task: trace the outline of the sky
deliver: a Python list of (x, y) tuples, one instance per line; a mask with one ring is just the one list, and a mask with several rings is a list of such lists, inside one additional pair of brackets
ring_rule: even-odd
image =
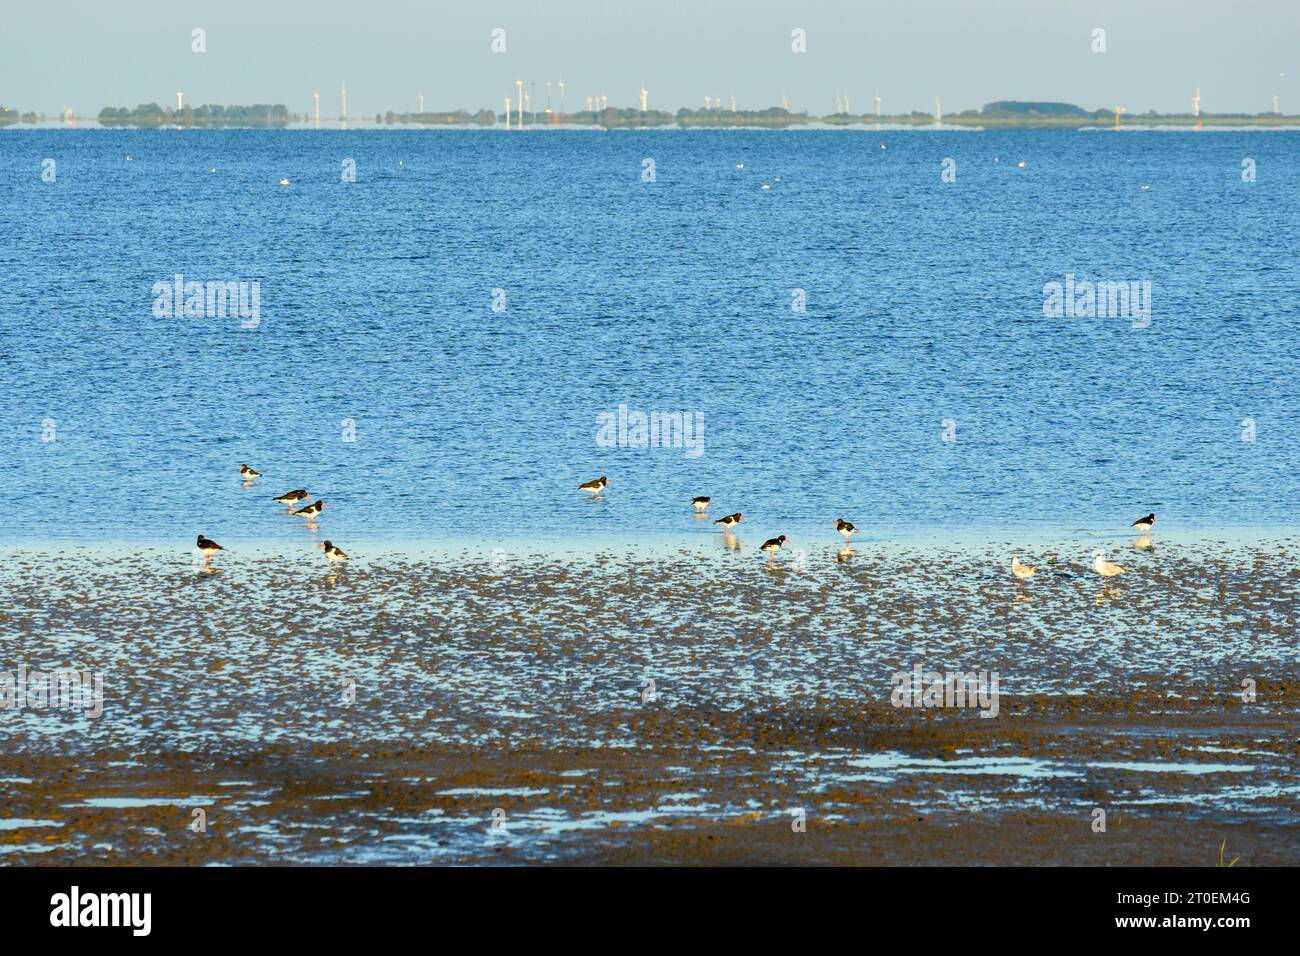
[[(322, 116), (338, 116), (340, 83), (347, 83), (351, 116), (417, 109), (417, 93), (424, 91), (426, 110), (501, 108), (519, 80), (535, 93), (533, 106), (545, 106), (547, 80), (552, 80), (552, 107), (559, 108), (558, 80), (565, 81), (565, 107), (585, 107), (586, 96), (606, 95), (611, 106), (635, 106), (644, 83), (651, 108), (703, 107), (705, 96), (735, 98), (740, 109), (779, 105), (784, 95), (793, 109), (829, 114), (838, 94), (848, 94), (853, 113), (872, 112), (878, 94), (884, 112), (932, 111), (939, 95), (946, 115), (1001, 99), (1066, 101), (1092, 109), (1123, 105), (1128, 112), (1187, 112), (1197, 85), (1205, 113), (1270, 111), (1275, 93), (1283, 113), (1300, 113), (1300, 0), (783, 0), (651, 0), (598, 3), (594, 0), (274, 0), (14, 0), (0, 14), (0, 104), (55, 115), (67, 104), (79, 115), (95, 115), (103, 105), (173, 104), (179, 90), (190, 105), (282, 103), (295, 113), (311, 112), (313, 88), (321, 90)], [(806, 53), (792, 52), (792, 30), (806, 31)], [(192, 52), (193, 29), (206, 32), (206, 53)], [(491, 50), (493, 29), (505, 30), (505, 52)], [(1097, 28), (1105, 30), (1105, 52), (1093, 52)]]

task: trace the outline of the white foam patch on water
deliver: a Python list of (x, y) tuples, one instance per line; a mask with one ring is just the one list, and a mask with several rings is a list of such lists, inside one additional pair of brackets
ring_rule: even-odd
[(64, 823), (57, 821), (42, 819), (18, 818), (0, 818), (0, 831), (13, 830), (41, 827), (63, 827)]
[(950, 760), (917, 758), (898, 752), (888, 752), (844, 760), (845, 765), (867, 769), (890, 770), (903, 773), (981, 774), (1038, 778), (1083, 776), (1082, 771), (1055, 764), (1049, 761), (1015, 757), (973, 757)]
[(115, 809), (128, 809), (158, 806), (199, 806), (215, 802), (218, 798), (207, 796), (195, 796), (179, 798), (147, 797), (104, 797), (88, 798), (78, 804), (66, 804), (67, 808), (77, 806)]
[(1205, 764), (1166, 762), (1125, 762), (1095, 761), (1089, 763), (1088, 767), (1124, 770), (1145, 773), (1209, 774), (1218, 773), (1249, 772), (1256, 770), (1255, 765), (1239, 764)]
[(24, 844), (0, 844), (0, 854), (25, 854), (34, 853), (39, 854), (52, 852), (66, 848), (63, 846), (47, 845), (32, 843)]

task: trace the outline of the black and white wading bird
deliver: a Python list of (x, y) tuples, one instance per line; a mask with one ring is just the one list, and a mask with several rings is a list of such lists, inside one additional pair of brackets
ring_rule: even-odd
[(579, 486), (579, 490), (594, 494), (597, 494), (604, 490), (608, 483), (607, 477), (603, 475), (598, 478), (584, 483)]
[(241, 476), (245, 481), (250, 481), (256, 478), (262, 477), (261, 473), (250, 467), (246, 464), (242, 464), (240, 470)]
[(203, 556), (203, 560), (205, 564), (210, 561), (212, 557), (217, 552), (224, 549), (214, 541), (205, 537), (203, 534), (198, 534), (196, 542), (196, 547), (199, 553)]
[(348, 556), (328, 540), (326, 540), (320, 545), (324, 550), (325, 554), (330, 563), (348, 561)]
[(325, 504), (323, 500), (318, 499), (314, 502), (301, 508), (292, 511), (292, 515), (305, 517), (309, 519), (313, 519), (323, 511)]
[(707, 496), (700, 496), (692, 499), (692, 505), (697, 512), (705, 511), (711, 505), (711, 498)]
[(297, 489), (272, 499), (277, 502), (292, 506), (295, 503), (309, 499), (310, 496), (305, 489)]
[(1141, 534), (1146, 534), (1150, 532), (1156, 520), (1156, 516), (1154, 512), (1144, 517), (1138, 519), (1132, 523), (1131, 527), (1135, 528)]
[(846, 544), (850, 541), (851, 537), (857, 530), (853, 524), (842, 519), (837, 519), (837, 531), (845, 538)]
[(777, 537), (766, 541), (760, 546), (760, 550), (767, 552), (770, 562), (774, 561), (776, 553), (779, 551), (787, 540), (786, 535), (781, 535)]
[(714, 521), (714, 524), (721, 525), (725, 533), (729, 533), (730, 529), (742, 520), (743, 516), (741, 513), (735, 513), (723, 517)]

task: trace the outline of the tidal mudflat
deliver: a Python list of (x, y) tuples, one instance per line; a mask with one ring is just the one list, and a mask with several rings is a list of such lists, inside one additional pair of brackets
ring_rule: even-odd
[[(1007, 541), (946, 547), (860, 542), (851, 554), (813, 545), (768, 567), (748, 537), (733, 551), (718, 536), (652, 549), (606, 544), (575, 555), (507, 546), (496, 551), (350, 546), (351, 565), (328, 570), (318, 554), (228, 543), (212, 571), (197, 572), (182, 547), (9, 547), (0, 556), (0, 670), (87, 671), (102, 677), (102, 715), (70, 707), (0, 709), (0, 861), (5, 863), (332, 864), (401, 863), (732, 863), (1216, 865), (1222, 844), (1239, 865), (1294, 864), (1300, 857), (1300, 674), (1296, 644), (1300, 538), (1282, 534), (1253, 540), (1107, 542), (1108, 555), (1131, 573), (1105, 584), (1087, 569), (1094, 541), (1061, 541), (1021, 555), (1041, 566), (1028, 584), (1011, 579)], [(898, 707), (896, 676), (917, 671), (997, 674), (997, 706)]]

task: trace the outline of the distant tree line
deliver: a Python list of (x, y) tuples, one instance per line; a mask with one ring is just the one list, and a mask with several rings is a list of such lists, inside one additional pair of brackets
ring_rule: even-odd
[(467, 110), (460, 109), (449, 112), (395, 113), (389, 110), (383, 119), (388, 126), (396, 123), (422, 125), (465, 125), (492, 126), (496, 121), (496, 116), (491, 110), (482, 109), (471, 115)]
[(782, 107), (772, 107), (761, 110), (690, 109), (683, 107), (677, 111), (676, 122), (682, 126), (735, 126), (785, 128), (792, 125), (806, 124), (811, 121), (807, 113), (792, 113)]
[[(884, 123), (893, 125), (926, 126), (934, 122), (933, 114), (920, 111), (890, 115), (838, 113), (821, 117), (774, 106), (763, 110), (693, 109), (683, 107), (674, 114), (667, 111), (611, 108), (570, 113), (527, 111), (521, 117), (512, 109), (509, 125), (539, 126), (563, 124), (615, 128), (660, 127), (752, 127), (781, 128), (816, 123), (844, 126)], [(310, 123), (308, 116), (290, 113), (284, 105), (225, 106), (213, 104), (176, 110), (148, 102), (133, 109), (106, 107), (97, 115), (100, 126), (149, 128), (176, 127), (220, 128), (227, 127), (283, 128), (292, 123)], [(1093, 123), (1113, 123), (1113, 109), (1086, 110), (1073, 104), (1043, 101), (994, 101), (981, 108), (947, 114), (946, 124), (982, 127), (1076, 127)], [(1269, 113), (1167, 114), (1152, 112), (1123, 114), (1125, 124), (1250, 126), (1294, 124), (1296, 118)], [(461, 108), (451, 111), (386, 113), (373, 116), (376, 125), (489, 127), (506, 122), (506, 116), (485, 108), (472, 113)], [(46, 117), (0, 105), (0, 127), (47, 121)]]
[(100, 125), (108, 127), (142, 127), (151, 128), (171, 126), (213, 128), (228, 127), (265, 127), (282, 128), (289, 124), (291, 118), (286, 106), (260, 104), (249, 106), (204, 105), (197, 107), (186, 107), (180, 111), (162, 107), (155, 103), (137, 105), (134, 109), (106, 107), (97, 115)]

